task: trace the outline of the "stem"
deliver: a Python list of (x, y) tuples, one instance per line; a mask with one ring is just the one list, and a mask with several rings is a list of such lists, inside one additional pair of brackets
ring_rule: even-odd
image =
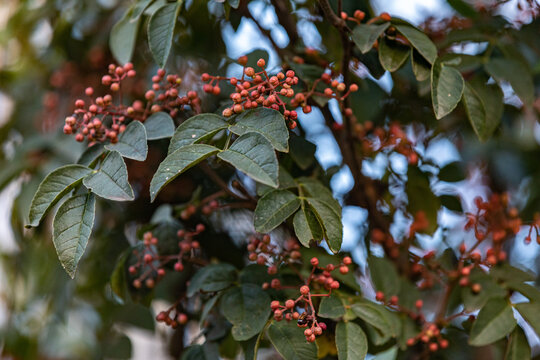
[(272, 321), (270, 318), (266, 323), (264, 327), (257, 338), (255, 345), (254, 352), (254, 360), (257, 360), (258, 351), (259, 345), (263, 335), (264, 334), (271, 323)]

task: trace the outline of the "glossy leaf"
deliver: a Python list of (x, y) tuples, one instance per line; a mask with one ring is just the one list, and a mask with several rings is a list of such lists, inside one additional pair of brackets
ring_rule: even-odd
[(379, 43), (379, 59), (384, 69), (388, 71), (393, 72), (399, 69), (405, 62), (409, 56), (410, 52), (410, 48), (399, 43), (395, 41), (392, 41), (384, 37)]
[(261, 107), (255, 109), (243, 112), (234, 120), (236, 120), (235, 124), (230, 126), (229, 130), (238, 135), (242, 135), (253, 132), (264, 136), (272, 145), (277, 151), (284, 152), (289, 152), (289, 146), (288, 142), (289, 138), (289, 132), (286, 126), (284, 117), (281, 113), (275, 110)]
[(415, 28), (414, 27), (402, 24), (395, 24), (396, 29), (408, 40), (411, 44), (430, 64), (434, 63), (437, 56), (437, 49), (436, 47), (426, 34)]
[(308, 204), (305, 204), (295, 215), (293, 219), (293, 224), (296, 235), (303, 246), (308, 247), (311, 240), (318, 241), (322, 240), (323, 236), (323, 230), (316, 216), (311, 209)]
[(203, 114), (200, 114), (190, 118), (185, 121), (176, 129), (170, 143), (168, 151), (169, 154), (184, 146), (194, 144), (209, 139), (221, 130), (226, 129), (228, 125), (223, 118), (214, 114), (207, 113)]
[(237, 275), (237, 271), (232, 265), (225, 263), (218, 264), (211, 264), (199, 269), (191, 279), (187, 289), (186, 296), (191, 297), (199, 291), (210, 292), (220, 291), (232, 285), (236, 279)]
[(476, 320), (474, 322), (470, 333), (469, 344), (476, 346), (484, 346), (495, 342), (503, 338), (511, 332), (516, 327), (516, 321), (513, 315), (512, 309), (505, 299), (492, 299), (481, 309)]
[(158, 9), (151, 17), (148, 26), (148, 41), (150, 49), (155, 61), (160, 67), (164, 67), (167, 61), (172, 45), (174, 31), (177, 20), (182, 4), (182, 2), (174, 2), (166, 5)]
[(94, 172), (90, 175), (83, 179), (83, 184), (94, 193), (99, 196), (110, 200), (121, 201), (134, 200), (134, 193), (128, 181), (128, 174), (126, 165), (120, 154), (115, 151), (111, 151), (102, 162), (99, 170)]
[(233, 324), (232, 333), (235, 340), (239, 341), (243, 341), (247, 340), (261, 332), (267, 321), (271, 311), (270, 306), (271, 299), (260, 286), (252, 284), (243, 284), (242, 286), (231, 289), (224, 293), (220, 303), (220, 307), (221, 311), (227, 320)]
[(437, 119), (440, 119), (453, 111), (461, 99), (464, 87), (464, 81), (459, 71), (454, 67), (446, 65), (440, 61), (436, 61), (432, 67), (431, 72), (431, 92), (433, 108)]
[(131, 59), (135, 46), (138, 30), (140, 18), (138, 17), (132, 20), (133, 9), (131, 7), (124, 15), (121, 20), (114, 25), (111, 31), (109, 41), (109, 46), (114, 57), (119, 63), (124, 64), (128, 63)]
[(74, 278), (77, 266), (86, 248), (93, 227), (95, 214), (95, 198), (93, 194), (87, 193), (88, 194), (75, 195), (64, 202), (59, 208), (55, 216), (53, 223), (53, 242), (59, 259), (62, 265), (71, 278)]
[(324, 237), (326, 240), (329, 247), (332, 252), (336, 253), (340, 250), (343, 237), (343, 227), (340, 214), (328, 203), (317, 198), (307, 198), (307, 201), (313, 210), (323, 228)]
[(371, 24), (360, 24), (356, 26), (353, 30), (352, 34), (352, 38), (354, 42), (358, 48), (362, 53), (367, 53), (372, 49), (373, 45), (378, 38), (391, 24), (387, 22), (379, 25)]
[(269, 141), (261, 135), (256, 133), (248, 133), (241, 136), (226, 150), (218, 154), (218, 157), (234, 166), (238, 170), (243, 172), (253, 179), (266, 185), (276, 188), (278, 187), (278, 163), (276, 155), (272, 146)]
[(258, 202), (254, 214), (254, 224), (256, 232), (264, 233), (268, 233), (289, 218), (300, 206), (300, 201), (296, 195), (289, 191), (285, 190), (274, 190), (263, 196)]
[(368, 346), (366, 335), (360, 326), (352, 322), (338, 322), (336, 329), (336, 344), (339, 360), (364, 360), (367, 354)]
[(128, 124), (125, 130), (119, 135), (117, 143), (105, 145), (105, 148), (112, 151), (117, 151), (124, 157), (139, 161), (143, 161), (146, 159), (148, 151), (147, 138), (145, 127), (140, 121), (133, 121)]
[(153, 201), (164, 186), (173, 180), (182, 173), (198, 163), (219, 152), (219, 149), (209, 145), (199, 144), (195, 144), (185, 146), (169, 154), (159, 166), (152, 179), (150, 185), (150, 189), (151, 201)]
[(275, 348), (282, 357), (286, 360), (310, 360), (317, 359), (317, 348), (316, 344), (307, 342), (303, 333), (303, 329), (288, 323), (285, 320), (280, 322), (272, 322), (268, 329), (268, 337)]
[(173, 136), (175, 129), (174, 122), (170, 115), (164, 112), (157, 112), (148, 117), (144, 122), (144, 126), (146, 130), (147, 138), (149, 140), (154, 140), (166, 138)]
[(48, 175), (40, 184), (33, 198), (30, 206), (28, 227), (34, 227), (38, 226), (42, 218), (48, 211), (52, 207), (64, 196), (83, 180), (84, 177), (92, 173), (92, 170), (83, 165), (66, 165), (55, 170)]

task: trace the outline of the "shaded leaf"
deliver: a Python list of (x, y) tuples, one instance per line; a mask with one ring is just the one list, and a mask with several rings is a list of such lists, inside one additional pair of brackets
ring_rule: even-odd
[(389, 312), (384, 307), (375, 303), (368, 301), (363, 301), (355, 303), (351, 306), (352, 312), (365, 322), (370, 325), (382, 336), (387, 339), (393, 334), (392, 325), (390, 320), (386, 313)]
[(448, 164), (441, 168), (438, 175), (439, 180), (449, 182), (457, 182), (465, 180), (466, 177), (464, 169), (464, 163), (457, 161), (448, 163)]
[(440, 201), (442, 206), (452, 211), (459, 212), (463, 212), (463, 210), (460, 199), (458, 196), (454, 195), (448, 195), (444, 194), (439, 196)]
[(182, 1), (168, 4), (158, 9), (150, 18), (148, 26), (148, 41), (150, 49), (155, 61), (160, 67), (164, 67), (170, 52), (172, 45), (174, 31), (177, 20), (182, 4)]
[(492, 299), (486, 303), (486, 304), (480, 311), (477, 318), (474, 322), (470, 333), (469, 344), (475, 346), (484, 346), (495, 342), (503, 338), (511, 332), (516, 327), (516, 321), (513, 315), (512, 309), (505, 299)]
[(411, 49), (411, 65), (415, 76), (417, 80), (421, 82), (426, 80), (430, 78), (431, 72), (431, 64), (414, 49)]
[(115, 151), (111, 151), (103, 161), (99, 170), (94, 172), (90, 175), (83, 179), (83, 184), (90, 190), (97, 195), (104, 198), (117, 201), (126, 201), (134, 199), (134, 193), (128, 181), (128, 174), (126, 165), (120, 154)]
[(183, 122), (176, 130), (170, 142), (168, 152), (169, 154), (184, 146), (194, 144), (208, 139), (214, 136), (219, 131), (227, 128), (228, 124), (223, 119), (223, 118), (217, 115), (209, 113), (200, 114), (190, 118)]
[(107, 144), (105, 148), (112, 151), (117, 151), (124, 157), (139, 161), (143, 161), (146, 159), (148, 151), (147, 138), (145, 127), (140, 121), (133, 121), (128, 124), (125, 130), (119, 135), (117, 144)]
[(316, 145), (306, 140), (305, 138), (291, 134), (289, 142), (290, 150), (289, 154), (296, 164), (303, 170), (307, 169), (316, 161), (315, 157)]
[(130, 8), (124, 15), (121, 20), (114, 25), (111, 31), (109, 41), (109, 46), (114, 57), (119, 63), (124, 64), (128, 63), (131, 59), (135, 46), (138, 30), (140, 18), (136, 16), (135, 21), (132, 21), (133, 8)]
[(77, 165), (78, 164), (86, 166), (90, 166), (97, 158), (103, 154), (104, 148), (103, 144), (97, 143), (87, 148), (86, 148), (77, 161)]
[(255, 230), (261, 233), (268, 233), (289, 218), (300, 206), (300, 201), (296, 195), (289, 191), (283, 190), (273, 190), (262, 197), (258, 202), (254, 214), (254, 222)]
[(90, 193), (75, 195), (64, 202), (59, 208), (55, 216), (53, 223), (53, 242), (59, 259), (62, 265), (71, 278), (74, 278), (77, 266), (86, 248), (93, 227), (95, 214), (95, 197)]
[(340, 250), (343, 237), (343, 227), (340, 214), (336, 212), (334, 208), (326, 202), (321, 200), (320, 198), (306, 198), (307, 201), (313, 210), (323, 228), (324, 237), (326, 240), (329, 247), (332, 252), (336, 253)]
[(488, 73), (497, 81), (506, 81), (511, 85), (516, 94), (525, 104), (530, 105), (534, 102), (534, 85), (532, 76), (526, 64), (514, 59), (504, 58), (491, 58), (489, 62), (485, 66)]
[(461, 99), (463, 93), (464, 83), (463, 78), (458, 70), (439, 61), (436, 61), (432, 67), (431, 72), (431, 92), (433, 108), (437, 119), (440, 119), (450, 113), (457, 105)]
[(310, 208), (308, 204), (305, 204), (295, 215), (293, 219), (293, 224), (296, 235), (303, 246), (308, 247), (311, 240), (318, 241), (322, 240), (323, 236), (323, 230), (316, 216)]
[(400, 286), (399, 281), (399, 277), (393, 263), (387, 259), (373, 256), (368, 256), (368, 263), (371, 279), (377, 291), (382, 291), (387, 296), (398, 295)]
[(427, 228), (422, 231), (431, 234), (437, 229), (438, 225), (437, 218), (439, 209), (441, 204), (439, 198), (433, 193), (428, 176), (417, 167), (413, 166), (409, 166), (407, 173), (407, 181), (405, 189), (408, 199), (408, 203), (407, 210), (415, 217), (419, 212), (423, 212), (429, 224)]
[(350, 322), (338, 322), (336, 329), (336, 343), (338, 354), (338, 360), (360, 360), (366, 358), (368, 347), (367, 339), (365, 334), (361, 327), (354, 323)]
[(316, 344), (307, 342), (303, 333), (304, 329), (290, 324), (284, 321), (279, 322), (272, 322), (268, 329), (268, 336), (271, 342), (282, 357), (286, 360), (310, 360), (317, 359), (317, 348)]
[(399, 69), (405, 62), (409, 56), (410, 48), (399, 43), (395, 41), (390, 40), (386, 37), (380, 40), (378, 51), (379, 49), (379, 59), (384, 69), (388, 71), (393, 72)]
[(521, 315), (532, 327), (536, 334), (540, 336), (540, 304), (531, 302), (529, 303), (524, 303), (516, 304), (515, 307), (516, 309)]
[(354, 42), (358, 48), (362, 53), (366, 53), (371, 50), (375, 42), (378, 38), (391, 24), (387, 22), (379, 25), (371, 24), (360, 24), (355, 27), (352, 32), (352, 38)]
[(153, 114), (144, 121), (144, 126), (146, 130), (147, 138), (149, 140), (155, 140), (164, 138), (168, 138), (173, 136), (175, 129), (174, 122), (170, 115), (164, 112), (158, 112)]
[(288, 142), (289, 138), (289, 132), (286, 126), (284, 117), (281, 113), (275, 110), (261, 107), (255, 109), (246, 111), (237, 116), (235, 124), (229, 127), (230, 131), (238, 135), (242, 135), (253, 132), (264, 136), (272, 145), (277, 151), (284, 152), (289, 152), (289, 146)]
[(191, 297), (199, 291), (212, 292), (223, 290), (233, 284), (237, 276), (237, 272), (233, 265), (223, 263), (218, 264), (211, 264), (199, 269), (191, 279), (186, 292), (187, 297)]
[(518, 325), (511, 334), (508, 342), (504, 359), (507, 360), (514, 360), (531, 359), (531, 348), (528, 341), (524, 331)]
[(496, 85), (485, 85), (484, 83), (476, 81), (467, 83), (464, 89), (463, 98), (465, 107), (468, 117), (475, 132), (481, 141), (486, 141), (493, 133), (500, 123), (503, 110), (503, 94), (501, 89)]

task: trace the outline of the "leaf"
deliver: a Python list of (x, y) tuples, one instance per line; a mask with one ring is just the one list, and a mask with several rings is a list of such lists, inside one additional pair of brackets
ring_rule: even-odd
[(138, 0), (134, 6), (133, 9), (131, 16), (131, 20), (129, 21), (135, 21), (139, 19), (146, 9), (154, 0)]
[(220, 358), (217, 353), (217, 349), (215, 349), (215, 343), (208, 343), (208, 342), (202, 345), (191, 345), (186, 348), (182, 353), (181, 360), (219, 360)]
[(199, 319), (199, 326), (202, 328), (205, 321), (208, 315), (212, 309), (213, 309), (217, 302), (220, 298), (222, 293), (221, 292), (216, 294), (216, 295), (212, 297), (205, 303)]
[(369, 301), (362, 301), (356, 303), (351, 306), (352, 311), (355, 314), (366, 323), (372, 326), (379, 334), (385, 338), (389, 338), (392, 334), (392, 326), (389, 318), (385, 312), (389, 312), (383, 306), (373, 303)]
[(124, 157), (139, 161), (143, 161), (146, 159), (148, 151), (147, 138), (145, 127), (140, 121), (133, 121), (128, 124), (124, 132), (122, 132), (118, 138), (118, 142), (114, 144), (107, 144), (105, 148), (112, 151), (117, 151)]
[(480, 311), (477, 318), (474, 322), (471, 331), (469, 339), (469, 344), (475, 346), (484, 346), (495, 342), (503, 338), (511, 332), (516, 327), (516, 321), (513, 315), (512, 309), (505, 299), (490, 299)]
[(102, 155), (104, 148), (103, 144), (97, 143), (87, 148), (86, 148), (77, 161), (77, 164), (86, 166), (90, 166), (98, 157)]
[(309, 205), (313, 208), (314, 212), (323, 228), (324, 236), (331, 251), (337, 253), (341, 247), (343, 236), (343, 227), (340, 214), (336, 212), (334, 208), (326, 202), (319, 199), (311, 198), (307, 198)]
[(537, 335), (540, 335), (540, 304), (531, 302), (529, 303), (524, 303), (516, 304), (515, 307), (516, 309), (521, 315), (531, 326)]
[(382, 33), (390, 26), (390, 22), (386, 22), (380, 25), (370, 24), (360, 24), (355, 27), (352, 32), (352, 38), (358, 49), (364, 54), (371, 50), (375, 42)]
[(461, 201), (459, 197), (455, 195), (450, 195), (444, 194), (439, 196), (440, 201), (442, 206), (452, 211), (459, 212), (463, 212), (463, 207), (462, 209)]
[(464, 89), (463, 98), (465, 107), (468, 117), (475, 132), (481, 141), (486, 141), (493, 133), (498, 126), (500, 122), (503, 110), (503, 94), (501, 89), (496, 85), (486, 85), (482, 82), (467, 82)]
[(270, 306), (271, 299), (259, 286), (252, 284), (243, 284), (242, 286), (231, 289), (225, 292), (221, 300), (220, 307), (221, 311), (227, 320), (233, 324), (232, 333), (235, 340), (240, 341), (244, 341), (249, 339), (262, 331), (267, 321), (271, 311)]
[(319, 308), (317, 315), (326, 318), (337, 319), (345, 315), (346, 311), (342, 299), (334, 293), (329, 297), (323, 297), (320, 303)]
[(367, 339), (365, 334), (361, 327), (354, 323), (350, 322), (338, 322), (336, 329), (336, 345), (338, 353), (338, 360), (361, 360), (366, 358), (368, 347)]
[(296, 180), (305, 196), (305, 192), (312, 197), (317, 198), (325, 202), (332, 207), (333, 210), (341, 216), (341, 207), (338, 201), (334, 198), (332, 193), (330, 189), (314, 178), (302, 177)]
[(278, 187), (278, 162), (273, 148), (269, 141), (261, 135), (256, 133), (248, 133), (241, 136), (226, 150), (218, 154), (218, 157), (229, 163), (237, 169), (243, 172), (253, 179), (266, 185), (276, 188)]
[(104, 198), (117, 201), (126, 201), (134, 199), (134, 193), (128, 181), (128, 174), (126, 165), (120, 154), (116, 151), (111, 151), (103, 161), (99, 170), (94, 172), (90, 175), (83, 179), (83, 184), (90, 190), (97, 195)]
[(289, 191), (285, 190), (273, 190), (259, 199), (254, 214), (254, 222), (255, 230), (260, 233), (268, 233), (282, 223), (294, 213), (300, 206), (300, 201), (296, 195)]
[(315, 161), (315, 157), (316, 145), (308, 141), (304, 138), (296, 135), (292, 133), (289, 141), (290, 151), (289, 153), (294, 162), (303, 170), (307, 170)]
[(170, 143), (168, 151), (169, 154), (184, 146), (194, 144), (212, 137), (219, 131), (227, 128), (228, 124), (223, 119), (223, 118), (214, 114), (206, 113), (204, 114), (200, 114), (190, 118), (182, 123), (175, 131)]
[(219, 152), (219, 149), (209, 145), (199, 144), (195, 144), (191, 145), (188, 145), (176, 150), (168, 155), (159, 166), (150, 183), (150, 189), (151, 201), (153, 202), (158, 194), (164, 186), (173, 180), (182, 173), (198, 163)]
[(534, 101), (534, 85), (532, 76), (527, 65), (515, 59), (501, 58), (491, 58), (489, 62), (485, 65), (485, 68), (492, 77), (499, 82), (504, 81), (509, 82), (517, 96), (527, 105), (531, 105)]
[(164, 112), (158, 112), (153, 114), (144, 121), (144, 126), (146, 130), (147, 138), (149, 140), (154, 140), (166, 138), (173, 136), (175, 129), (174, 122), (170, 115)]
[(135, 47), (136, 41), (140, 18), (135, 18), (135, 21), (132, 21), (132, 16), (134, 9), (130, 8), (124, 15), (121, 20), (114, 25), (111, 31), (109, 41), (109, 46), (114, 57), (119, 63), (124, 64), (128, 63), (131, 59)]
[(431, 72), (431, 64), (414, 49), (411, 49), (411, 64), (415, 78), (420, 82), (424, 81), (430, 78)]
[(377, 291), (382, 291), (387, 296), (398, 295), (400, 286), (399, 281), (399, 277), (393, 263), (387, 259), (373, 256), (368, 256), (368, 263), (371, 279)]
[(504, 359), (507, 360), (514, 360), (531, 359), (531, 349), (524, 331), (518, 325), (511, 334), (508, 342)]
[(150, 49), (155, 61), (160, 67), (164, 67), (167, 61), (172, 45), (174, 31), (178, 16), (182, 5), (181, 1), (168, 4), (158, 9), (150, 18), (148, 26), (148, 41)]
[(124, 304), (122, 303), (129, 297), (126, 275), (126, 262), (129, 257), (133, 252), (133, 248), (130, 247), (121, 254), (116, 262), (114, 269), (111, 275), (110, 281), (111, 289), (118, 298), (120, 303)]
[(90, 174), (93, 170), (81, 165), (66, 165), (55, 170), (48, 175), (40, 184), (31, 202), (29, 214), (29, 223), (26, 227), (34, 227), (38, 226), (42, 218), (48, 211), (52, 207), (65, 195), (81, 182), (84, 177)]
[(228, 128), (237, 135), (243, 135), (247, 133), (257, 133), (265, 137), (277, 151), (284, 152), (289, 152), (289, 146), (288, 142), (289, 138), (289, 134), (283, 115), (275, 110), (261, 107), (241, 113), (236, 119), (236, 123)]
[(438, 175), (439, 180), (447, 182), (457, 182), (465, 180), (466, 177), (464, 169), (464, 165), (462, 162), (456, 161), (448, 164), (441, 168)]
[(317, 348), (316, 344), (307, 342), (303, 333), (304, 329), (288, 323), (284, 321), (279, 322), (272, 322), (268, 329), (268, 337), (275, 348), (284, 359), (285, 360), (310, 360), (317, 359)]
[(490, 273), (494, 278), (499, 279), (505, 281), (520, 281), (524, 282), (529, 281), (535, 281), (535, 275), (527, 271), (524, 271), (511, 265), (507, 263), (502, 263), (490, 269)]
[(405, 189), (408, 199), (408, 204), (407, 209), (414, 217), (420, 212), (424, 213), (429, 224), (423, 231), (429, 234), (433, 234), (438, 226), (437, 218), (439, 209), (441, 204), (439, 199), (433, 192), (431, 188), (429, 179), (427, 175), (417, 167), (413, 166), (409, 166), (407, 173), (407, 178), (408, 178)]
[(303, 246), (308, 247), (311, 240), (318, 241), (322, 240), (323, 236), (323, 230), (316, 216), (310, 208), (308, 204), (304, 204), (300, 210), (296, 213), (293, 219), (293, 224), (296, 235)]
[(415, 28), (407, 25), (401, 24), (393, 24), (396, 28), (411, 44), (430, 64), (434, 63), (437, 56), (437, 49), (436, 47), (426, 34)]
[(53, 221), (53, 242), (59, 259), (62, 265), (71, 278), (74, 278), (77, 266), (86, 248), (93, 227), (95, 214), (95, 197), (90, 193), (75, 195), (64, 202), (59, 208)]
[(471, 284), (477, 283), (481, 285), (481, 291), (477, 293), (473, 292), (470, 287), (463, 287), (461, 290), (461, 295), (464, 307), (466, 311), (471, 311), (482, 308), (491, 298), (502, 298), (506, 295), (506, 291), (497, 283), (493, 277), (485, 273), (479, 269), (473, 269), (469, 277), (469, 280)]
[(385, 37), (380, 41), (378, 51), (379, 49), (379, 59), (384, 69), (388, 71), (393, 72), (399, 69), (405, 62), (409, 56), (410, 48), (399, 43), (395, 41), (392, 41)]
[(224, 263), (218, 264), (211, 264), (199, 269), (191, 279), (186, 292), (187, 297), (191, 297), (199, 291), (210, 292), (214, 292), (222, 290), (233, 284), (236, 279), (237, 274), (236, 269), (232, 265)]
[(458, 70), (439, 61), (436, 61), (432, 67), (431, 72), (431, 91), (433, 108), (437, 119), (440, 119), (452, 112), (461, 99), (464, 87), (464, 82), (463, 78)]

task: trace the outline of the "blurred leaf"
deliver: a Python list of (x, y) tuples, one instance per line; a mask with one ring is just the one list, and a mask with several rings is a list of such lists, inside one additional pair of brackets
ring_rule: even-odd
[(479, 16), (478, 15), (474, 8), (464, 0), (447, 0), (447, 3), (451, 5), (453, 9), (457, 11), (460, 14), (465, 17), (472, 18), (476, 18)]
[(232, 333), (235, 340), (244, 342), (262, 331), (267, 321), (271, 311), (270, 306), (271, 299), (258, 285), (250, 284), (244, 284), (240, 287), (236, 287), (225, 292), (221, 300), (220, 307), (221, 311), (227, 320), (233, 324)]
[(148, 24), (148, 41), (151, 52), (157, 64), (162, 68), (165, 66), (172, 46), (173, 38), (176, 22), (182, 6), (182, 1), (176, 1), (178, 2), (168, 4), (160, 8), (152, 15)]
[(408, 204), (407, 209), (414, 217), (420, 212), (424, 213), (429, 223), (428, 227), (424, 231), (429, 234), (433, 234), (438, 226), (437, 218), (439, 209), (441, 204), (439, 199), (433, 192), (431, 188), (429, 179), (426, 173), (422, 172), (418, 167), (412, 166), (408, 166), (407, 175), (406, 191), (408, 199)]
[(258, 133), (267, 139), (277, 151), (284, 152), (289, 152), (289, 146), (288, 142), (289, 138), (289, 132), (286, 126), (284, 117), (278, 111), (261, 107), (255, 109), (246, 111), (237, 116), (235, 123), (229, 127), (230, 131), (238, 135), (243, 135), (247, 133)]
[(488, 73), (498, 82), (503, 81), (509, 82), (515, 92), (524, 103), (529, 106), (534, 102), (534, 86), (533, 79), (527, 65), (514, 59), (504, 58), (491, 58), (485, 66)]
[(78, 263), (82, 256), (86, 248), (92, 229), (94, 223), (95, 209), (95, 197), (90, 193), (75, 195), (64, 202), (59, 208), (55, 216), (53, 223), (53, 242), (57, 252), (58, 257), (62, 265), (71, 278), (74, 278)]
[(191, 297), (199, 291), (210, 292), (214, 292), (222, 290), (232, 285), (235, 281), (237, 277), (237, 272), (233, 265), (225, 263), (221, 263), (219, 264), (211, 264), (199, 269), (191, 279), (186, 292), (187, 297)]
[(153, 202), (162, 188), (182, 173), (195, 165), (220, 151), (219, 149), (209, 145), (199, 144), (194, 144), (182, 147), (169, 154), (161, 163), (154, 175), (150, 184), (150, 189), (151, 201)]
[(463, 210), (459, 196), (453, 195), (448, 195), (444, 194), (439, 196), (440, 201), (442, 205), (443, 206), (449, 210), (461, 213), (463, 212)]
[(127, 300), (128, 294), (127, 278), (126, 269), (126, 262), (133, 250), (132, 248), (128, 248), (122, 253), (116, 262), (115, 266), (110, 278), (111, 290), (123, 301)]
[(92, 173), (92, 170), (84, 166), (78, 165), (66, 165), (55, 170), (48, 175), (40, 184), (32, 200), (29, 213), (29, 222), (27, 227), (34, 227), (38, 226), (42, 218), (48, 211), (52, 207), (63, 197), (80, 183), (84, 177)]
[(192, 345), (186, 348), (182, 355), (181, 360), (220, 360), (219, 352), (217, 346), (214, 345), (210, 347), (208, 343), (203, 345)]
[(380, 25), (370, 24), (360, 24), (354, 27), (352, 34), (352, 38), (354, 42), (360, 51), (364, 54), (371, 50), (371, 49), (378, 38), (390, 25), (390, 23), (386, 22)]
[(169, 145), (168, 154), (170, 154), (182, 147), (187, 145), (191, 145), (211, 138), (218, 132), (227, 128), (228, 125), (223, 118), (217, 115), (209, 113), (201, 114), (192, 117), (183, 122), (175, 131)]
[(458, 70), (439, 61), (436, 61), (433, 65), (431, 71), (431, 94), (434, 111), (437, 119), (440, 119), (453, 111), (461, 99), (463, 93), (464, 83), (463, 78)]
[(512, 360), (531, 359), (531, 349), (525, 333), (521, 327), (517, 326), (514, 330), (510, 335), (504, 359), (507, 360)]
[(109, 144), (104, 147), (107, 149), (113, 151), (117, 151), (124, 157), (139, 161), (143, 161), (146, 159), (148, 151), (147, 138), (145, 127), (140, 121), (133, 121), (128, 124), (124, 132), (121, 133), (118, 138), (118, 142), (114, 144)]
[(408, 40), (411, 44), (430, 64), (434, 63), (437, 56), (437, 48), (429, 38), (427, 35), (413, 27), (402, 24), (395, 24), (396, 29)]
[(529, 324), (533, 329), (537, 335), (540, 335), (540, 304), (531, 302), (529, 303), (525, 303), (515, 304), (515, 308), (521, 315)]
[(213, 296), (205, 303), (199, 319), (199, 324), (201, 328), (204, 326), (204, 323), (208, 315), (216, 305), (222, 294), (221, 292), (220, 292)]
[(336, 329), (336, 344), (338, 352), (338, 356), (339, 360), (350, 360), (363, 359), (367, 356), (368, 345), (366, 336), (361, 327), (351, 322), (338, 322)]
[(481, 309), (479, 314), (472, 327), (469, 340), (469, 344), (476, 346), (484, 346), (495, 342), (503, 338), (511, 332), (516, 327), (516, 321), (513, 315), (512, 309), (505, 299), (492, 299)]
[(229, 148), (218, 154), (218, 157), (227, 162), (253, 179), (271, 187), (278, 188), (278, 162), (273, 148), (270, 142), (260, 134), (254, 133), (246, 133), (238, 138)]
[(448, 163), (448, 164), (441, 168), (438, 175), (439, 180), (449, 182), (457, 182), (465, 180), (466, 177), (464, 169), (464, 163), (457, 161)]
[(502, 298), (506, 295), (506, 291), (502, 287), (497, 284), (493, 278), (479, 269), (473, 269), (469, 277), (470, 284), (474, 284), (476, 283), (481, 285), (481, 291), (477, 293), (472, 292), (471, 287), (463, 287), (461, 290), (463, 304), (466, 311), (471, 311), (482, 308), (491, 298)]
[(144, 126), (146, 130), (147, 138), (149, 140), (154, 140), (172, 137), (175, 131), (175, 127), (174, 122), (170, 115), (164, 112), (158, 112), (153, 114), (144, 121)]
[(397, 272), (393, 263), (389, 259), (372, 256), (368, 256), (368, 263), (371, 279), (377, 291), (381, 291), (388, 297), (395, 295), (398, 295), (400, 286)]
[(307, 170), (315, 161), (315, 157), (316, 145), (302, 137), (292, 133), (289, 142), (290, 150), (289, 154), (296, 164), (303, 170)]
[(132, 19), (134, 13), (134, 9), (132, 6), (124, 15), (120, 21), (115, 24), (111, 31), (109, 41), (109, 46), (114, 57), (121, 65), (130, 62), (135, 46), (139, 25), (140, 17), (136, 17)]
[(273, 190), (259, 199), (254, 214), (254, 222), (255, 230), (260, 233), (268, 233), (281, 224), (293, 214), (300, 206), (300, 201), (297, 196), (289, 191), (283, 190)]
[(409, 56), (410, 48), (401, 44), (396, 41), (390, 40), (384, 36), (379, 43), (379, 58), (382, 65), (384, 69), (388, 71), (393, 72), (401, 68)]
[(307, 342), (303, 333), (303, 329), (283, 321), (279, 322), (272, 322), (268, 329), (268, 336), (271, 342), (280, 355), (286, 360), (310, 360), (317, 359), (317, 348), (316, 344)]
[(139, 19), (146, 9), (154, 0), (138, 0), (134, 6), (133, 5), (133, 10), (131, 16), (131, 21), (135, 21)]
[(111, 151), (104, 159), (99, 170), (84, 178), (83, 183), (87, 188), (97, 195), (110, 200), (121, 201), (128, 201), (134, 199), (134, 193), (128, 181), (128, 174), (126, 165), (120, 154), (116, 151)]

